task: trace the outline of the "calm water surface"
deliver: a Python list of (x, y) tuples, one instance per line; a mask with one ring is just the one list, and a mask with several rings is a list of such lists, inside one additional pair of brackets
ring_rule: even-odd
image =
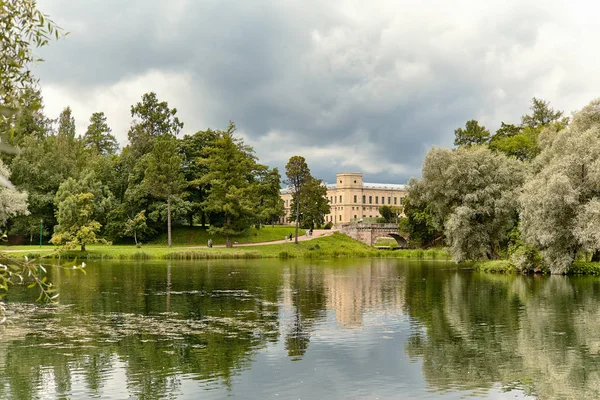
[(36, 292), (17, 289), (7, 299), (12, 325), (0, 330), (0, 399), (102, 398), (107, 399), (218, 399), (231, 397), (245, 399), (289, 399), (506, 398), (579, 399), (600, 397), (600, 278), (524, 277), (481, 274), (449, 263), (388, 260), (321, 261), (253, 261), (185, 262), (106, 262), (87, 265), (87, 275), (53, 272), (53, 280), (61, 292), (59, 305), (35, 304)]

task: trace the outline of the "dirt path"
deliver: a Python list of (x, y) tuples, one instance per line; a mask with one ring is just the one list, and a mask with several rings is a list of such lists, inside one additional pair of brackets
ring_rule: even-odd
[[(336, 230), (314, 230), (312, 236), (300, 235), (298, 238), (299, 241), (305, 241), (314, 239), (319, 237), (323, 237), (332, 235)], [(291, 243), (286, 239), (284, 240), (270, 241), (266, 242), (248, 243), (244, 243), (234, 244), (233, 247), (235, 248), (239, 247), (258, 246), (269, 245), (274, 244)], [(181, 248), (208, 248), (204, 245), (202, 246), (187, 246)], [(225, 248), (225, 245), (213, 245), (213, 248)], [(295, 241), (293, 238), (291, 242)]]

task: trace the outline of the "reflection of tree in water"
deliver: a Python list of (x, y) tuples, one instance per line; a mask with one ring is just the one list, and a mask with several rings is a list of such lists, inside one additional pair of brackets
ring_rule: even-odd
[(541, 398), (594, 398), (599, 396), (600, 377), (598, 371), (600, 360), (594, 350), (598, 344), (600, 308), (600, 282), (562, 277), (515, 277), (456, 272), (442, 279), (433, 277), (434, 270), (410, 270), (407, 292), (407, 310), (414, 321), (414, 329), (405, 349), (410, 357), (423, 359), (423, 375), (434, 390), (448, 390), (457, 388), (478, 391), (500, 384), (507, 388), (516, 386)]
[(37, 396), (50, 386), (58, 396), (71, 397), (73, 374), (82, 375), (86, 392), (100, 397), (105, 390), (105, 382), (111, 374), (124, 371), (127, 383), (126, 391), (136, 398), (153, 399), (168, 398), (177, 394), (179, 385), (178, 376), (183, 373), (192, 378), (230, 385), (232, 377), (249, 364), (251, 355), (268, 342), (277, 340), (278, 332), (277, 311), (277, 289), (280, 285), (280, 273), (257, 273), (249, 268), (217, 268), (212, 272), (207, 268), (186, 268), (183, 274), (165, 266), (146, 265), (127, 268), (89, 268), (86, 277), (75, 277), (67, 287), (64, 281), (61, 295), (76, 306), (40, 307), (30, 305), (13, 316), (17, 336), (4, 335), (0, 348), (0, 399), (29, 399)]
[(284, 309), (291, 310), (292, 316), (288, 317), (284, 327), (285, 343), (285, 348), (292, 360), (300, 360), (307, 350), (314, 327), (314, 323), (324, 318), (326, 306), (326, 298), (324, 293), (322, 268), (313, 266), (299, 266), (295, 262), (285, 269), (283, 279), (283, 303)]

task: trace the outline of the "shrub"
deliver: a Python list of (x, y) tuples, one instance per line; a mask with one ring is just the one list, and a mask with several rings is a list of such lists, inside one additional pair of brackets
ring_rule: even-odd
[(332, 228), (333, 226), (332, 222), (327, 222), (323, 228), (324, 229), (328, 230)]
[(510, 261), (519, 272), (524, 273), (534, 273), (541, 272), (545, 273), (549, 271), (544, 264), (542, 256), (536, 248), (528, 245), (523, 245), (516, 249), (512, 254), (510, 258)]

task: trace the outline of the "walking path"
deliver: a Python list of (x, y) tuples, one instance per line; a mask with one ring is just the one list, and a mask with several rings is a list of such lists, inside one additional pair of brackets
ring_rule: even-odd
[[(329, 230), (313, 230), (313, 236), (303, 235), (298, 236), (298, 241), (305, 241), (314, 239), (320, 237), (331, 236), (336, 231), (333, 229)], [(286, 239), (281, 240), (264, 242), (250, 243), (240, 243), (232, 245), (234, 248), (239, 247), (258, 246), (287, 243), (290, 243), (290, 240)], [(184, 248), (208, 248), (204, 245), (202, 246), (187, 246)], [(213, 248), (225, 248), (225, 245), (213, 245)], [(293, 238), (291, 242), (294, 242), (294, 238)]]

